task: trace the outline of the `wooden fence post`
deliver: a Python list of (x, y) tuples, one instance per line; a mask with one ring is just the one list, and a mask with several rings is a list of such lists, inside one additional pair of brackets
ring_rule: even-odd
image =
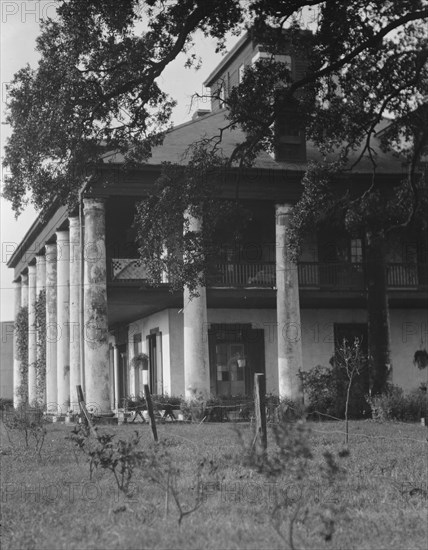
[(254, 395), (255, 407), (256, 431), (255, 440), (263, 453), (267, 448), (267, 437), (266, 414), (265, 400), (266, 386), (265, 375), (257, 372), (254, 376)]
[(97, 437), (97, 433), (92, 422), (91, 417), (86, 408), (85, 402), (81, 385), (77, 385), (76, 387), (79, 405), (81, 411), (88, 425), (93, 436)]
[(159, 441), (158, 440), (157, 431), (154, 414), (153, 408), (153, 404), (150, 392), (149, 387), (146, 383), (144, 386), (144, 392), (147, 406), (147, 410), (154, 439), (155, 442)]

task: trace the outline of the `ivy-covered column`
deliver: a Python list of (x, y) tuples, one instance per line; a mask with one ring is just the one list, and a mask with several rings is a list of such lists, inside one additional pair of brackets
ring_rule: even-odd
[(78, 400), (76, 390), (76, 386), (81, 384), (80, 337), (81, 330), (80, 327), (81, 274), (81, 257), (80, 234), (80, 224), (79, 217), (69, 217), (70, 245), (70, 408), (77, 411), (79, 410)]
[(105, 209), (104, 202), (98, 199), (86, 198), (84, 202), (84, 320), (85, 383), (86, 401), (89, 406), (99, 414), (107, 414), (111, 413), (109, 386), (109, 356), (108, 333), (107, 300), (107, 277), (105, 231)]
[(44, 255), (36, 256), (36, 292), (38, 298), (40, 293), (45, 290), (46, 286), (46, 259)]
[[(209, 354), (208, 347), (208, 334), (207, 313), (206, 290), (205, 286), (199, 286), (197, 289), (197, 296), (192, 297), (188, 287), (184, 287), (183, 302), (184, 330), (184, 370), (185, 392), (186, 399), (191, 399), (201, 395), (208, 396), (210, 392)], [(186, 214), (189, 224), (187, 230), (196, 232), (200, 231), (202, 221), (190, 215)]]
[(69, 335), (69, 300), (70, 292), (69, 288), (70, 266), (69, 232), (66, 230), (56, 231), (57, 241), (57, 321), (59, 332), (57, 344), (57, 392), (58, 414), (66, 414), (70, 405), (70, 348), (69, 344), (70, 340)]
[(276, 206), (276, 270), (277, 304), (278, 367), (279, 397), (301, 401), (303, 396), (300, 380), (298, 376), (299, 371), (302, 367), (302, 350), (299, 287), (297, 264), (291, 260), (287, 245), (288, 244), (287, 231), (290, 221), (291, 205), (281, 204)]
[(48, 412), (57, 413), (57, 342), (60, 336), (57, 323), (57, 255), (56, 244), (46, 244), (45, 248), (46, 268), (46, 407)]
[(19, 313), (21, 308), (21, 281), (14, 281), (14, 317), (15, 325), (14, 329), (13, 350), (13, 405), (15, 409), (22, 404), (22, 397), (19, 390), (20, 390), (22, 382), (21, 369), (21, 362), (19, 356), (19, 338), (17, 322)]
[(34, 405), (37, 401), (37, 388), (36, 371), (37, 349), (36, 320), (36, 265), (30, 265), (28, 269), (28, 399), (30, 405)]
[(46, 289), (46, 260), (44, 255), (40, 255), (36, 257), (36, 336), (37, 340), (36, 365), (36, 387), (37, 399), (39, 403), (46, 403)]

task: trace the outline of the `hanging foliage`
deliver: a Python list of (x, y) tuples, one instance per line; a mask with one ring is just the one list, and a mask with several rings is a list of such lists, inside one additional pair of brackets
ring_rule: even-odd
[(420, 349), (415, 352), (413, 362), (415, 366), (417, 366), (418, 369), (422, 370), (428, 366), (428, 353), (426, 349)]
[[(205, 276), (211, 260), (217, 252), (215, 241), (216, 229), (227, 225), (230, 240), (236, 238), (242, 231), (249, 214), (238, 201), (221, 198), (221, 188), (226, 172), (227, 160), (208, 143), (194, 143), (188, 150), (188, 162), (184, 167), (165, 163), (153, 193), (148, 197), (137, 204), (134, 224), (137, 231), (140, 256), (146, 266), (150, 283), (156, 286), (162, 279), (162, 273), (167, 273), (172, 290), (181, 290), (184, 286), (188, 288), (192, 297), (198, 296), (198, 287), (206, 284)], [(199, 228), (192, 227), (191, 218), (204, 221)]]
[(37, 343), (37, 356), (35, 364), (36, 372), (36, 387), (37, 399), (40, 403), (44, 401), (46, 385), (46, 292), (43, 288), (40, 292), (35, 304), (35, 324)]
[(20, 308), (17, 315), (15, 323), (15, 327), (17, 342), (17, 358), (20, 363), (20, 376), (21, 382), (19, 386), (16, 390), (16, 394), (24, 403), (28, 401), (28, 307), (25, 306)]

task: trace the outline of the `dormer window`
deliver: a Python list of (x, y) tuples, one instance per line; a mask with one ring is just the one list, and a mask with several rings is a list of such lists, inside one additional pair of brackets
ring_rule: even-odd
[(304, 162), (306, 159), (306, 143), (304, 127), (300, 118), (298, 106), (294, 105), (287, 108), (280, 109), (278, 113), (275, 125), (275, 138), (276, 142), (275, 155), (277, 161), (284, 162)]

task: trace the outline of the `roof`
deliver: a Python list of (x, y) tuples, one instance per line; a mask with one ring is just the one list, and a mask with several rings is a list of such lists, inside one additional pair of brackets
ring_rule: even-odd
[[(189, 145), (205, 138), (213, 138), (220, 135), (220, 130), (226, 126), (228, 122), (226, 118), (227, 110), (222, 109), (174, 127), (166, 133), (163, 144), (153, 148), (151, 156), (145, 164), (155, 166), (167, 162), (185, 165), (187, 162), (186, 155)], [(403, 160), (394, 153), (381, 151), (379, 139), (375, 135), (372, 139), (372, 146), (377, 166), (376, 171), (380, 173), (403, 173)], [(262, 151), (255, 160), (253, 168), (272, 170), (290, 170), (305, 171), (307, 163), (303, 162), (279, 162), (266, 152)], [(231, 155), (235, 147), (245, 139), (245, 134), (240, 128), (224, 130), (219, 148), (226, 158)], [(322, 161), (323, 157), (319, 150), (313, 142), (307, 141), (307, 161)], [(373, 167), (369, 159), (365, 157), (358, 164), (352, 172), (356, 173), (372, 173)], [(104, 163), (122, 164), (125, 160), (121, 153), (106, 153), (103, 158)], [(350, 155), (350, 163), (357, 159), (363, 147), (358, 147)], [(335, 158), (334, 152), (325, 159), (332, 162)], [(380, 126), (380, 132), (384, 127), (384, 122)]]

